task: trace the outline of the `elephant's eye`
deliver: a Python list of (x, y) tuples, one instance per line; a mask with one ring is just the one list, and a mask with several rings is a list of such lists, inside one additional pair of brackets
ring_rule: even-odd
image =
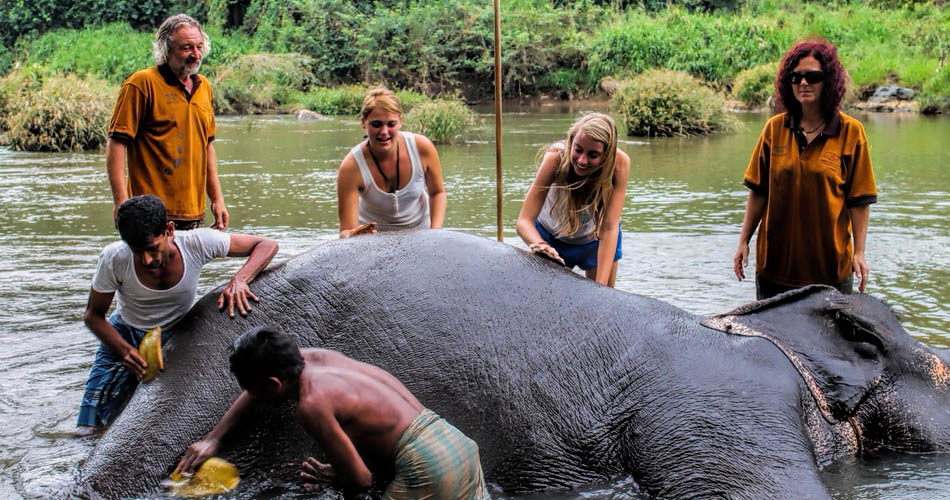
[(853, 346), (855, 353), (859, 356), (864, 359), (877, 361), (878, 357), (879, 350), (872, 345), (866, 342), (858, 342)]
[(854, 348), (857, 354), (864, 358), (871, 359), (876, 358), (886, 351), (885, 345), (882, 339), (875, 332), (874, 328), (861, 318), (840, 309), (835, 309), (831, 311), (827, 311), (835, 323), (843, 338), (855, 343)]

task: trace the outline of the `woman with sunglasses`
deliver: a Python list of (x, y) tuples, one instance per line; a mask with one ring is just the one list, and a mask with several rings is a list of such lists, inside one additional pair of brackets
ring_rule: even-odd
[(555, 143), (542, 149), (538, 172), (526, 196), (517, 221), (516, 231), (532, 251), (556, 261), (572, 269), (577, 266), (585, 270), (587, 277), (603, 285), (614, 287), (618, 267), (616, 262), (622, 257), (620, 221), (629, 171), (629, 157), (617, 147), (618, 139), (615, 123), (609, 116), (599, 113), (590, 113), (579, 118), (569, 129), (566, 141)]
[(360, 113), (362, 126), (366, 133), (366, 140), (352, 148), (339, 167), (337, 183), (340, 237), (344, 238), (360, 234), (391, 230), (422, 228), (441, 228), (445, 217), (446, 199), (438, 154), (432, 142), (424, 136), (400, 131), (402, 114), (400, 102), (393, 92), (386, 89), (378, 88), (370, 91), (364, 99)]
[(739, 280), (743, 279), (752, 235), (758, 226), (755, 273), (757, 298), (761, 300), (789, 290), (813, 284), (831, 285), (843, 293), (851, 293), (855, 276), (859, 280), (858, 291), (863, 292), (867, 283), (869, 268), (864, 255), (870, 204), (876, 202), (877, 193), (864, 129), (861, 122), (839, 111), (847, 78), (834, 46), (824, 42), (806, 42), (795, 45), (783, 58), (775, 83), (778, 114), (768, 121), (755, 147), (744, 177), (744, 183), (750, 190), (738, 247), (734, 257), (734, 272)]

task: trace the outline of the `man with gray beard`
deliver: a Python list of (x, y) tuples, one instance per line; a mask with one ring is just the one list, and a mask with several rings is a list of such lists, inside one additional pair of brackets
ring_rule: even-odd
[[(210, 51), (210, 41), (198, 22), (184, 13), (168, 17), (158, 29), (153, 45), (153, 54), (156, 66), (138, 71), (130, 76), (122, 85), (108, 130), (109, 140), (106, 149), (107, 171), (114, 201), (114, 213), (128, 197), (151, 194), (164, 201), (168, 217), (179, 231), (203, 226), (206, 208), (205, 195), (210, 199), (215, 228), (222, 230), (227, 228), (229, 220), (217, 174), (217, 165), (214, 147), (215, 125), (210, 84), (198, 71), (201, 61)], [(125, 175), (126, 164), (128, 168), (128, 180)]]

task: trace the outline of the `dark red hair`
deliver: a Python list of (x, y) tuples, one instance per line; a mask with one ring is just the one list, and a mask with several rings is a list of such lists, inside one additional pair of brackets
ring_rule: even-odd
[(818, 60), (826, 76), (823, 85), (820, 101), (821, 112), (824, 119), (829, 119), (838, 112), (846, 90), (847, 74), (839, 60), (836, 48), (828, 42), (803, 42), (795, 45), (783, 57), (775, 83), (776, 95), (775, 105), (778, 112), (786, 111), (797, 118), (801, 118), (802, 114), (801, 105), (795, 97), (789, 80), (789, 76), (802, 58), (811, 56)]

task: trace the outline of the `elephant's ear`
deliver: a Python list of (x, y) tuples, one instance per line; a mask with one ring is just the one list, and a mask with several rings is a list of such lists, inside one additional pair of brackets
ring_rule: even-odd
[(841, 421), (853, 415), (856, 407), (880, 378), (889, 342), (889, 336), (881, 332), (871, 318), (861, 313), (852, 296), (841, 294), (831, 287), (812, 286), (783, 294), (772, 299), (747, 305), (733, 312), (707, 319), (705, 323), (721, 323), (720, 329), (736, 334), (765, 337), (781, 349), (801, 374), (826, 417)]

